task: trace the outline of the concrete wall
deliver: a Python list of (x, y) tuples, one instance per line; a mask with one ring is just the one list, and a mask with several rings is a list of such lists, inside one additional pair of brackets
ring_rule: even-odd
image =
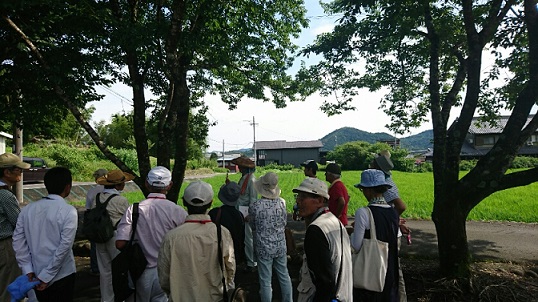
[[(24, 200), (23, 205), (31, 202), (36, 201), (48, 195), (44, 185), (37, 187), (32, 186), (30, 187), (23, 187), (23, 196)], [(74, 183), (70, 195), (66, 199), (69, 201), (85, 201), (87, 191), (97, 184), (85, 183), (81, 184)], [(139, 187), (135, 183), (131, 181), (126, 184), (124, 191), (127, 192), (136, 191), (140, 191)]]

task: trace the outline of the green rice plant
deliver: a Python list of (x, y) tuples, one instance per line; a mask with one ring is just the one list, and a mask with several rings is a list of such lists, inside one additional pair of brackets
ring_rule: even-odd
[[(532, 223), (538, 222), (538, 204), (533, 200), (538, 193), (538, 183), (534, 183), (527, 186), (497, 192), (486, 198), (470, 212), (468, 220), (489, 221), (512, 221)], [(413, 219), (423, 219), (430, 220), (433, 207), (433, 173), (410, 173), (394, 171), (392, 178), (398, 187), (400, 196), (407, 205), (407, 209), (401, 217)], [(343, 171), (342, 180), (347, 187), (350, 198), (348, 209), (348, 215), (353, 216), (358, 208), (366, 206), (367, 201), (361, 192), (353, 186), (360, 182), (360, 171)], [(304, 179), (304, 174), (300, 172), (287, 172), (277, 172), (279, 179), (279, 185), (282, 191), (281, 195), (286, 201), (287, 209), (290, 213), (295, 203), (293, 191)], [(220, 174), (209, 178), (205, 178), (204, 181), (212, 185), (215, 194), (213, 208), (222, 205), (217, 196), (219, 190), (225, 181), (225, 174)], [(138, 202), (144, 199), (142, 192), (127, 192), (123, 194), (132, 202)], [(231, 181), (239, 182), (241, 173), (233, 173), (228, 175)], [(183, 196), (184, 190), (192, 180), (185, 180), (181, 189), (180, 196)], [(256, 172), (254, 177), (258, 178), (266, 173)], [(324, 180), (324, 173), (318, 173), (318, 178)], [(462, 171), (461, 176), (466, 174)]]

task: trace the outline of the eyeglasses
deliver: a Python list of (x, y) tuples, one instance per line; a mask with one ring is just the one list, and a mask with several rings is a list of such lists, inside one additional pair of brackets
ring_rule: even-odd
[(23, 169), (16, 167), (12, 167), (14, 168), (11, 168), (8, 170), (15, 174), (21, 174), (23, 173)]
[(294, 196), (295, 200), (300, 200), (309, 199), (307, 198), (315, 199), (316, 197), (311, 194), (305, 193), (294, 193)]

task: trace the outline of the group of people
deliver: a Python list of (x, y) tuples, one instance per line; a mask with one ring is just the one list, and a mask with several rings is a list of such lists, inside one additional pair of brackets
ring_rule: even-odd
[[(157, 166), (149, 171), (145, 183), (150, 194), (138, 204), (138, 218), (134, 239), (140, 246), (147, 261), (147, 266), (140, 278), (134, 282), (136, 292), (127, 300), (146, 301), (222, 301), (227, 289), (235, 288), (236, 269), (241, 266), (246, 273), (258, 273), (261, 301), (272, 301), (272, 275), (274, 271), (281, 289), (281, 301), (293, 301), (292, 283), (287, 266), (285, 229), (287, 222), (286, 201), (282, 198), (277, 174), (270, 172), (255, 180), (255, 163), (243, 156), (232, 160), (241, 170), (241, 178), (237, 184), (227, 178), (217, 194), (223, 206), (212, 209), (214, 198), (212, 185), (202, 181), (191, 182), (186, 188), (182, 197), (183, 208), (165, 197), (172, 184), (171, 173), (166, 167)], [(335, 163), (328, 164), (325, 173), (326, 182), (317, 178), (317, 163), (311, 159), (303, 164), (306, 178), (295, 188), (296, 214), (303, 219), (306, 225), (301, 281), (298, 287), (299, 301), (406, 301), (405, 287), (398, 261), (400, 214), (406, 209), (390, 176), (393, 167), (388, 151), (377, 155), (369, 169), (362, 172), (360, 184), (354, 185), (361, 190), (367, 200), (375, 222), (377, 238), (389, 243), (389, 265), (384, 290), (380, 293), (353, 288), (351, 249), (360, 250), (363, 238), (369, 238), (370, 222), (364, 208), (357, 209), (354, 225), (348, 226), (347, 213), (349, 194), (341, 179), (341, 168)], [(78, 224), (77, 210), (63, 200), (70, 194), (72, 182), (70, 170), (60, 167), (51, 168), (45, 176), (44, 182), (49, 195), (20, 209), (17, 200), (9, 188), (19, 181), (22, 169), (29, 168), (14, 154), (2, 154), (0, 159), (0, 246), (5, 256), (0, 258), (4, 263), (0, 268), (2, 292), (1, 301), (9, 301), (9, 293), (5, 290), (8, 284), (21, 274), (28, 276), (28, 281), (39, 281), (34, 291), (37, 301), (72, 301), (76, 269), (72, 248)], [(112, 261), (129, 242), (133, 228), (133, 207), (121, 194), (126, 182), (134, 179), (134, 175), (118, 170), (107, 171), (100, 168), (94, 175), (97, 185), (87, 193), (87, 208), (92, 208), (108, 199), (106, 209), (115, 228), (114, 236), (105, 243), (95, 243), (95, 252), (100, 279), (101, 301), (114, 301), (112, 282)]]
[[(301, 281), (298, 286), (298, 301), (407, 301), (405, 284), (399, 262), (399, 254), (401, 230), (405, 233), (411, 232), (405, 225), (405, 220), (398, 218), (407, 207), (400, 197), (398, 190), (391, 177), (391, 171), (394, 167), (388, 151), (382, 151), (374, 157), (368, 169), (362, 172), (360, 183), (355, 185), (363, 194), (368, 202), (367, 206), (356, 210), (354, 223), (348, 226), (347, 213), (349, 197), (346, 187), (341, 180), (341, 169), (337, 164), (331, 163), (326, 166), (325, 178), (329, 185), (316, 177), (317, 164), (311, 160), (303, 163), (306, 179), (293, 191), (296, 195), (296, 211), (293, 215), (303, 218), (307, 227), (304, 242), (304, 256), (301, 271)], [(389, 244), (389, 248), (387, 273), (385, 277), (385, 285), (381, 293), (353, 287), (353, 278), (352, 251), (358, 252), (361, 248), (364, 239), (370, 239), (370, 220), (367, 209), (371, 211), (376, 229), (376, 238)]]

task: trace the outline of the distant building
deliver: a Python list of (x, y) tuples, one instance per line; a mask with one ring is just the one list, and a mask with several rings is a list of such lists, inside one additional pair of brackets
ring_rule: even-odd
[(383, 143), (384, 143), (390, 146), (391, 148), (396, 149), (400, 147), (400, 139), (394, 138), (396, 139), (384, 140), (377, 140), (378, 142)]
[(297, 167), (306, 160), (311, 159), (315, 160), (319, 163), (320, 159), (320, 150), (323, 146), (323, 144), (320, 140), (306, 141), (300, 141), (288, 142), (284, 140), (279, 140), (277, 141), (259, 141), (255, 143), (256, 159), (257, 166), (265, 166), (272, 163), (279, 164), (291, 164)]
[(242, 155), (238, 153), (228, 154), (224, 154), (224, 158), (222, 155), (222, 152), (218, 152), (216, 153), (218, 157), (216, 159), (218, 167), (223, 167), (227, 169), (231, 172), (238, 172), (239, 170), (238, 166), (230, 162), (235, 158), (240, 156)]
[[(478, 117), (474, 117), (467, 134), (460, 153), (460, 159), (465, 160), (478, 159), (488, 153), (489, 151), (499, 139), (503, 130), (507, 123), (510, 116), (501, 116), (497, 122), (497, 125), (491, 125), (488, 123), (481, 123)], [(525, 145), (521, 147), (517, 154), (520, 156), (527, 156), (538, 157), (538, 132), (531, 135)], [(433, 150), (426, 154), (426, 160), (431, 161), (433, 157)], [(526, 125), (531, 121), (534, 115), (529, 115)]]
[(9, 139), (13, 139), (13, 136), (7, 133), (3, 132), (0, 131), (0, 154), (4, 154), (6, 151), (6, 140)]

